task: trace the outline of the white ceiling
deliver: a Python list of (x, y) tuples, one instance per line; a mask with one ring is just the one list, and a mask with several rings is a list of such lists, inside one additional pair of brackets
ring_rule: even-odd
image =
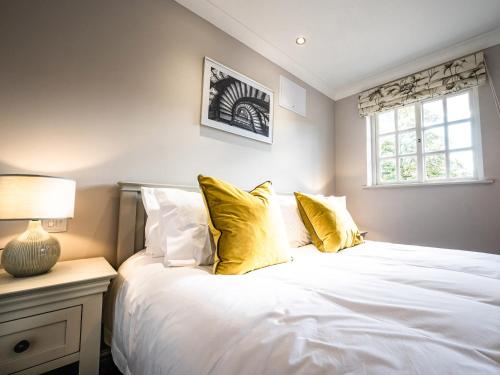
[[(181, 4), (325, 94), (336, 100), (399, 77), (468, 53), (500, 43), (500, 0), (272, 0), (175, 0)], [(305, 36), (308, 42), (302, 46), (296, 45), (295, 40), (297, 36)]]

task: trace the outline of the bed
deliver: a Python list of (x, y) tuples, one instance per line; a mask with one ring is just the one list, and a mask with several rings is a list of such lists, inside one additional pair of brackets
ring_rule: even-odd
[(213, 275), (208, 267), (164, 267), (162, 259), (151, 257), (140, 250), (143, 240), (144, 213), (141, 209), (139, 184), (121, 184), (121, 196), (118, 258), (122, 264), (113, 289), (115, 305), (112, 338), (112, 352), (115, 363), (124, 374), (285, 374), (500, 374), (500, 256), (490, 254), (368, 241), (361, 245), (333, 254), (320, 253), (312, 245), (290, 249), (294, 261), (265, 268), (240, 276)]

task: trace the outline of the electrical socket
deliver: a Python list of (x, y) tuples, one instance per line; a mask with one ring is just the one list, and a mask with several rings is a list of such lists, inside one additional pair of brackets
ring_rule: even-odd
[(45, 230), (50, 233), (66, 232), (67, 230), (67, 219), (44, 219), (46, 220), (42, 220), (42, 225)]

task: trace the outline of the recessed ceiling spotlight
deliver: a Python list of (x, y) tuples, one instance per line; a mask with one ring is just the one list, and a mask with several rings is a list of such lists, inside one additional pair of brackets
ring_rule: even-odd
[(301, 36), (296, 39), (296, 44), (301, 45), (305, 44), (306, 42), (306, 41), (305, 37)]

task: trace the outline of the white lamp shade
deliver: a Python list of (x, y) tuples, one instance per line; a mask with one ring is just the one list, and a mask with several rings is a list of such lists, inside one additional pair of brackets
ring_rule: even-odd
[(72, 218), (74, 214), (75, 181), (67, 179), (45, 176), (23, 175), (0, 175), (0, 220), (39, 219), (53, 219)]

